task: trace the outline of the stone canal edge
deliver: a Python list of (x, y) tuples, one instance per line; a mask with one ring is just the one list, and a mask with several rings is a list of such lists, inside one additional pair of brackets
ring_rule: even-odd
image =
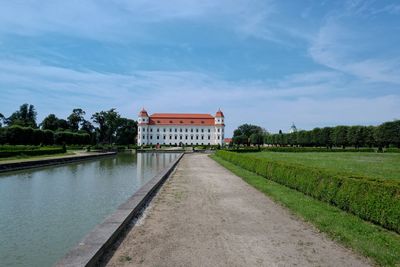
[(171, 163), (163, 170), (154, 177), (129, 198), (126, 202), (120, 205), (115, 212), (110, 215), (101, 223), (92, 230), (74, 247), (60, 260), (54, 266), (61, 267), (95, 266), (98, 266), (99, 261), (104, 257), (129, 226), (134, 218), (139, 217), (148, 203), (172, 172), (184, 154), (182, 153)]

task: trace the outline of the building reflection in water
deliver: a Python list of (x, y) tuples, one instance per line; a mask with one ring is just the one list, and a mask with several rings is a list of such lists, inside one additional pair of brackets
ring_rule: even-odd
[(139, 181), (144, 182), (149, 170), (156, 170), (156, 173), (159, 173), (161, 171), (178, 156), (177, 155), (176, 153), (137, 153), (137, 177)]

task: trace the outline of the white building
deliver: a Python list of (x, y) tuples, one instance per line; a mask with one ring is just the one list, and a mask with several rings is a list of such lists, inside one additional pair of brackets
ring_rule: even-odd
[(218, 110), (215, 116), (208, 114), (184, 114), (162, 113), (156, 113), (149, 116), (146, 110), (143, 109), (139, 114), (138, 119), (138, 135), (137, 139), (138, 145), (144, 145), (148, 144), (155, 145), (159, 144), (160, 145), (181, 145), (223, 145), (224, 135), (224, 116), (221, 110)]

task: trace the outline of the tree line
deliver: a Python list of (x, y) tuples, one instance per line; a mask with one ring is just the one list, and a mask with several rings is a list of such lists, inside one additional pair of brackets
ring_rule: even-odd
[(400, 120), (385, 122), (377, 126), (341, 126), (317, 128), (310, 130), (298, 130), (294, 127), (295, 130), (291, 133), (284, 133), (280, 131), (276, 134), (270, 134), (259, 126), (248, 124), (244, 124), (240, 126), (235, 130), (232, 142), (237, 145), (260, 145), (265, 144), (279, 146), (291, 146), (314, 147), (328, 147), (326, 148), (339, 147), (345, 148), (350, 146), (355, 148), (366, 147), (376, 147), (381, 148), (393, 146), (400, 148)]
[(392, 146), (400, 148), (400, 120), (393, 121), (385, 122), (377, 126), (339, 126), (333, 127), (315, 128), (309, 131), (303, 130), (287, 133), (269, 134), (265, 136), (265, 143), (270, 145), (289, 146), (322, 147), (332, 148), (333, 146), (345, 148), (350, 146), (355, 148), (366, 147), (376, 147), (380, 148)]
[(59, 118), (54, 114), (50, 114), (44, 118), (42, 122), (37, 123), (37, 113), (34, 105), (22, 104), (19, 109), (7, 117), (0, 113), (0, 144), (22, 144), (26, 145), (53, 144), (118, 144), (122, 145), (135, 144), (135, 140), (137, 131), (137, 122), (133, 120), (123, 117), (113, 108), (107, 111), (102, 111), (92, 114), (90, 121), (85, 119), (86, 112), (79, 108), (73, 109), (71, 114), (65, 119)]

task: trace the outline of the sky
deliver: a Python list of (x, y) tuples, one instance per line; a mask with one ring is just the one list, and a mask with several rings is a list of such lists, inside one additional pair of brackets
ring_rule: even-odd
[(67, 117), (75, 107), (87, 111), (87, 119), (95, 112), (115, 108), (125, 117), (136, 119), (142, 106), (150, 113), (215, 113), (220, 107), (225, 115), (227, 137), (239, 124), (248, 123), (259, 125), (271, 132), (288, 131), (293, 122), (299, 129), (339, 125), (376, 125), (382, 122), (400, 118), (400, 1), (340, 0), (336, 1), (306, 0), (293, 1), (285, 0), (180, 0), (158, 1), (132, 0), (0, 0), (0, 113), (8, 116), (23, 103), (33, 104), (37, 108), (39, 122), (51, 112), (62, 118)]

